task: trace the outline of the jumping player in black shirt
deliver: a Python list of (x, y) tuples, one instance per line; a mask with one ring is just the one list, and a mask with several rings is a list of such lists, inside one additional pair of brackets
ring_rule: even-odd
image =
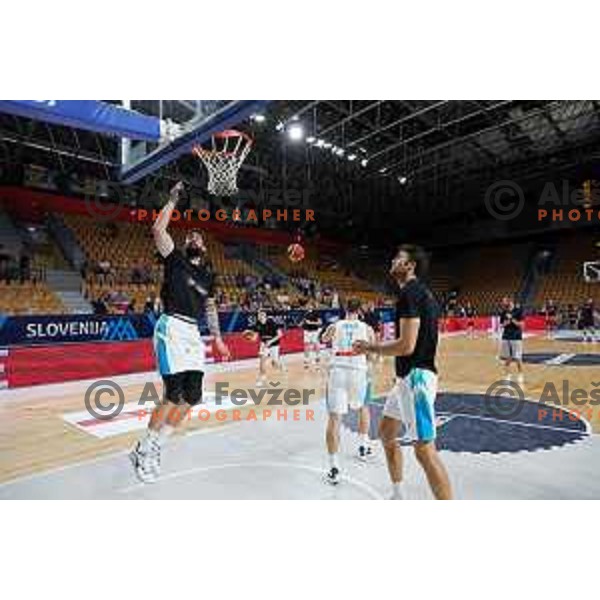
[(357, 352), (372, 352), (396, 357), (396, 383), (387, 398), (379, 430), (385, 451), (389, 472), (393, 486), (392, 499), (401, 499), (402, 453), (397, 440), (401, 421), (409, 434), (405, 437), (413, 443), (416, 457), (426, 474), (431, 489), (436, 499), (451, 499), (452, 492), (448, 475), (435, 446), (436, 430), (434, 405), (437, 388), (437, 372), (435, 362), (438, 340), (438, 306), (430, 290), (417, 278), (425, 273), (427, 265), (427, 256), (421, 248), (411, 245), (401, 245), (392, 263), (390, 273), (400, 288), (396, 307), (397, 339), (389, 342), (370, 343), (366, 341), (355, 342), (354, 347)]
[(137, 475), (144, 482), (153, 482), (160, 473), (161, 443), (186, 416), (191, 407), (201, 402), (205, 351), (198, 324), (199, 315), (205, 310), (208, 325), (217, 352), (227, 359), (230, 352), (221, 337), (217, 310), (213, 295), (214, 276), (206, 257), (206, 248), (202, 235), (195, 230), (187, 234), (183, 251), (177, 250), (167, 228), (184, 185), (178, 182), (171, 191), (169, 199), (152, 228), (156, 246), (164, 264), (164, 275), (161, 293), (164, 312), (157, 321), (154, 332), (154, 346), (159, 371), (163, 379), (164, 399), (162, 405), (154, 409), (145, 435), (136, 445), (130, 456)]
[(254, 328), (246, 330), (243, 334), (247, 339), (253, 340), (260, 339), (259, 356), (259, 376), (255, 384), (260, 387), (266, 384), (266, 375), (267, 365), (270, 360), (273, 367), (280, 370), (283, 368), (280, 356), (280, 341), (283, 336), (284, 332), (282, 328), (278, 327), (273, 318), (269, 318), (265, 310), (260, 310), (257, 314), (257, 321)]

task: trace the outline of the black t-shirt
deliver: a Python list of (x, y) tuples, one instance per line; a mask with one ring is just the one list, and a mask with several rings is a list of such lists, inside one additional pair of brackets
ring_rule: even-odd
[(471, 307), (472, 308), (467, 308), (465, 309), (465, 313), (466, 317), (471, 319), (475, 317), (476, 317), (477, 313), (476, 309)]
[(399, 294), (396, 306), (397, 327), (400, 318), (420, 318), (420, 323), (417, 340), (413, 354), (409, 356), (396, 356), (396, 373), (398, 377), (404, 377), (414, 368), (423, 368), (436, 373), (435, 359), (438, 341), (438, 322), (439, 308), (431, 291), (418, 279), (413, 279), (402, 288)]
[[(266, 343), (273, 339), (277, 337), (279, 328), (273, 320), (269, 318), (265, 323), (256, 322), (254, 329), (258, 334), (261, 341)], [(280, 341), (278, 340), (270, 345), (275, 346), (279, 345)]]
[(582, 324), (587, 325), (594, 325), (594, 307), (589, 305), (582, 305), (580, 313), (580, 320)]
[(503, 328), (502, 340), (522, 340), (522, 327), (510, 320), (521, 321), (523, 320), (523, 311), (519, 308), (513, 308), (513, 310), (503, 309), (500, 313), (500, 322)]
[(305, 315), (303, 320), (302, 327), (304, 331), (316, 331), (320, 329), (320, 316), (318, 312), (314, 310), (309, 310)]
[(179, 250), (174, 249), (168, 256), (163, 259), (164, 267), (164, 276), (161, 291), (161, 298), (164, 308), (164, 312), (169, 315), (177, 314), (193, 319), (197, 319), (205, 308), (206, 299), (213, 295), (214, 279), (211, 267), (205, 264), (197, 266), (193, 265)]

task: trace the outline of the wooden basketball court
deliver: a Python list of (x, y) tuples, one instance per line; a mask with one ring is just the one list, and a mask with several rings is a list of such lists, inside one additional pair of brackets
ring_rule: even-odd
[[(569, 466), (569, 475), (558, 497), (600, 497), (600, 484), (593, 482), (593, 461), (600, 457), (600, 448), (595, 435), (600, 429), (600, 409), (591, 398), (556, 405), (562, 409), (553, 416), (547, 394), (543, 415), (530, 408), (553, 383), (560, 395), (566, 385), (591, 392), (598, 384), (598, 365), (568, 364), (568, 357), (598, 355), (599, 345), (532, 337), (525, 339), (525, 356), (550, 357), (536, 364), (526, 364), (523, 388), (528, 408), (526, 421), (518, 412), (509, 415), (489, 413), (484, 392), (504, 375), (497, 358), (498, 341), (487, 336), (471, 339), (461, 335), (443, 337), (439, 354), (440, 400), (460, 398), (462, 409), (440, 407), (439, 431), (451, 426), (456, 430), (441, 447), (455, 479), (464, 476), (470, 462), (492, 456), (496, 465), (517, 461), (520, 469), (530, 470), (535, 452), (544, 454), (548, 471), (536, 473), (539, 489), (534, 490), (534, 497), (553, 497), (557, 492), (557, 474), (561, 474), (562, 462), (572, 448), (586, 448), (582, 456), (577, 458), (575, 471)], [(85, 392), (91, 381), (4, 391), (0, 409), (0, 497), (46, 497), (52, 484), (52, 497), (76, 497), (93, 479), (100, 464), (114, 461), (113, 469), (123, 484), (120, 489), (135, 489), (138, 497), (155, 496), (180, 467), (169, 460), (165, 483), (139, 487), (132, 476), (126, 454), (145, 425), (141, 414), (128, 416), (135, 428), (106, 435), (92, 433), (109, 425), (89, 419), (69, 420), (69, 415), (83, 413)], [(223, 407), (228, 416), (221, 421), (191, 417), (170, 444), (181, 451), (192, 440), (202, 440), (203, 451), (187, 450), (184, 459), (194, 473), (206, 466), (207, 449), (214, 448), (216, 461), (225, 464), (249, 464), (258, 456), (261, 463), (278, 464), (267, 468), (281, 470), (299, 453), (310, 453), (310, 463), (304, 462), (302, 477), (315, 484), (308, 497), (328, 497), (318, 473), (325, 466), (324, 433), (324, 373), (304, 370), (301, 355), (286, 356), (287, 371), (281, 374), (273, 372), (270, 382), (286, 389), (315, 389), (308, 406), (288, 407), (285, 420), (275, 412), (283, 407), (244, 405)], [(253, 389), (256, 375), (256, 360), (213, 368), (206, 378), (207, 402), (217, 382), (227, 382), (230, 388)], [(148, 381), (161, 393), (159, 377), (152, 373), (115, 378), (125, 393), (126, 407), (138, 401)], [(266, 477), (247, 480), (245, 488), (233, 487), (224, 482), (210, 494), (229, 498), (232, 488), (243, 497), (261, 497), (261, 480), (271, 482), (282, 474), (270, 473)], [(369, 489), (380, 490), (367, 497), (385, 493), (386, 474), (381, 452), (372, 463), (360, 471), (362, 479), (368, 471)], [(376, 371), (374, 407), (393, 382), (392, 362), (388, 361)], [(456, 410), (463, 421), (470, 418), (488, 429), (476, 433), (484, 445), (473, 450), (467, 442), (473, 430), (456, 427)], [(470, 497), (489, 497), (490, 472), (471, 482)], [(351, 466), (355, 443), (351, 420), (346, 420), (344, 451)], [(506, 497), (530, 497), (532, 489), (517, 487), (513, 481), (506, 483)], [(75, 468), (66, 485), (51, 483), (56, 473), (68, 473)], [(423, 481), (415, 486), (415, 497), (429, 497)], [(36, 480), (49, 482), (40, 488), (21, 487)], [(281, 497), (297, 497), (293, 486), (287, 496), (284, 488), (277, 493)], [(488, 413), (473, 413), (474, 406), (487, 406)], [(187, 493), (202, 498), (202, 486)], [(100, 494), (110, 496), (114, 491), (110, 485)], [(502, 486), (493, 490), (502, 497)], [(269, 497), (270, 482), (263, 490)], [(539, 431), (545, 436), (536, 441)]]

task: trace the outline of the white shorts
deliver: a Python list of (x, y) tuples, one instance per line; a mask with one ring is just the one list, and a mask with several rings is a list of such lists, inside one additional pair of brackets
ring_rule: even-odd
[(328, 412), (338, 414), (346, 414), (349, 408), (356, 410), (364, 406), (366, 398), (368, 386), (368, 374), (366, 370), (340, 367), (333, 367), (330, 371), (327, 384), (326, 402)]
[(521, 361), (522, 359), (523, 348), (523, 344), (522, 340), (502, 340), (501, 345), (500, 354), (500, 358), (507, 360), (511, 359)]
[(280, 346), (278, 345), (267, 346), (266, 344), (261, 343), (259, 352), (259, 356), (266, 358), (270, 358), (271, 360), (278, 361), (280, 357)]
[(319, 331), (317, 330), (315, 331), (304, 331), (304, 346), (320, 346), (319, 335)]
[(168, 375), (186, 371), (203, 371), (205, 364), (205, 346), (198, 325), (174, 316), (162, 314), (155, 325), (153, 340), (155, 353), (157, 358), (158, 368), (161, 375)]
[(411, 442), (420, 441), (424, 442), (433, 441), (436, 436), (435, 413), (434, 405), (437, 392), (437, 385), (438, 379), (436, 374), (426, 369), (415, 368), (404, 378), (399, 378), (387, 397), (383, 411), (383, 415), (402, 422), (406, 430), (402, 437), (403, 441)]

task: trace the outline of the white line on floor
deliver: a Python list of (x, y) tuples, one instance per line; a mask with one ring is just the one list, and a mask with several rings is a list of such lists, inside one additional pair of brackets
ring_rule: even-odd
[[(323, 469), (309, 465), (295, 463), (277, 462), (259, 462), (241, 463), (228, 463), (221, 465), (215, 465), (204, 467), (197, 467), (182, 471), (162, 475), (154, 486), (165, 481), (205, 472), (234, 468), (254, 468), (258, 467), (281, 468), (293, 468), (305, 470), (322, 475), (324, 473)], [(342, 483), (348, 483), (361, 489), (374, 499), (383, 500), (383, 496), (373, 488), (367, 484), (361, 481), (343, 474), (341, 478)], [(116, 491), (119, 493), (125, 494), (144, 487), (149, 484), (138, 483)], [(329, 485), (323, 482), (323, 486)]]

